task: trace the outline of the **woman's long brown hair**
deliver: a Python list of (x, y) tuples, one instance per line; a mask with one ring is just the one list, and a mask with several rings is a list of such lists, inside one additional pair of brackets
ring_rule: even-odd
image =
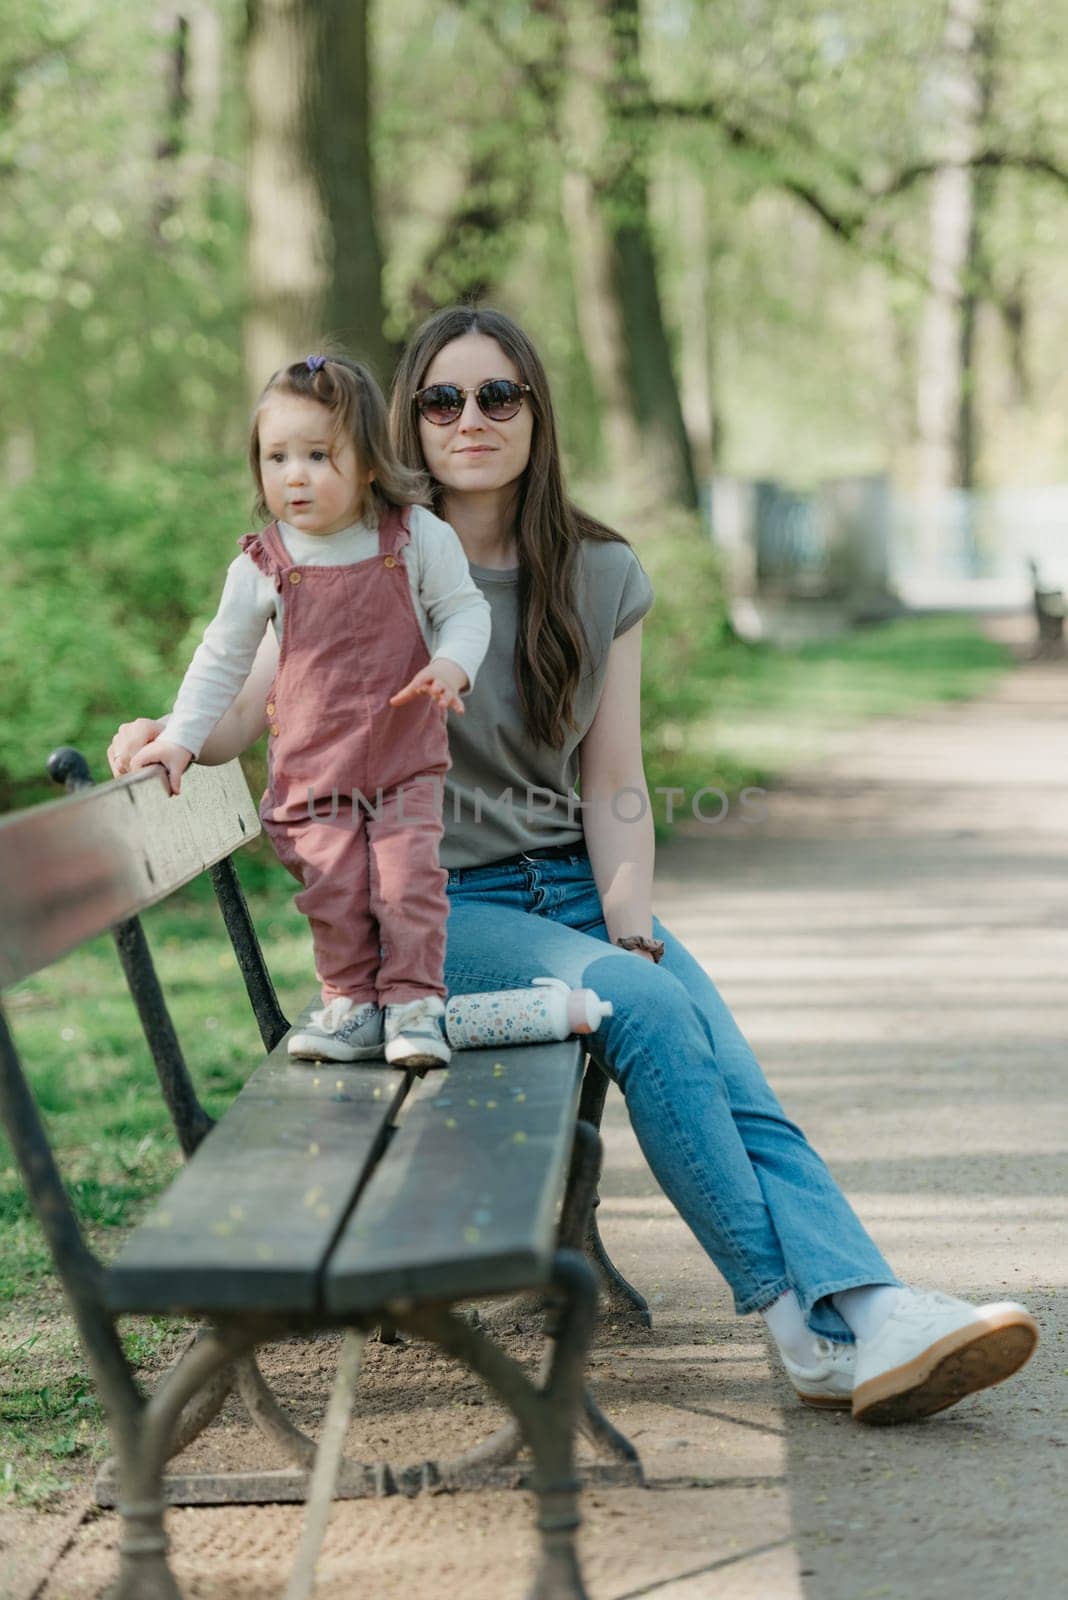
[[(576, 564), (582, 539), (627, 543), (621, 536), (577, 508), (567, 495), (547, 373), (530, 339), (512, 319), (496, 309), (459, 306), (440, 311), (423, 324), (408, 343), (394, 381), (390, 424), (397, 453), (408, 466), (427, 472), (414, 399), (433, 360), (444, 346), (473, 331), (494, 339), (531, 389), (527, 397), (534, 421), (529, 464), (519, 486), (515, 533), (519, 559), (519, 620), (514, 661), (515, 679), (526, 732), (537, 742), (559, 748), (574, 723), (574, 704), (588, 645), (575, 601)], [(434, 508), (439, 509), (445, 490), (431, 477)]]

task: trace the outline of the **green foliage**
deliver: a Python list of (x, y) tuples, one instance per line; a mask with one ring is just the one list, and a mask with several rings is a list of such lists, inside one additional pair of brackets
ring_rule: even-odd
[(171, 701), (198, 628), (211, 616), (224, 566), (236, 552), (236, 536), (247, 523), (248, 508), (242, 468), (215, 461), (131, 469), (109, 478), (90, 465), (75, 461), (38, 476), (13, 493), (0, 528), (0, 555), (12, 602), (0, 642), (0, 781), (25, 783), (39, 778), (46, 753), (57, 744), (74, 743), (98, 763), (119, 715), (163, 710)]
[[(182, 1162), (111, 940), (104, 937), (5, 995), (5, 1006), (77, 1218), (91, 1247), (106, 1261), (119, 1247), (121, 1231), (137, 1221), (148, 1203), (174, 1176)], [(85, 1376), (85, 1362), (10, 1150), (0, 1138), (0, 1500), (43, 1505), (70, 1486), (73, 1475), (108, 1452), (104, 1418)], [(234, 1097), (254, 1057), (258, 1039), (217, 909), (198, 892), (187, 891), (146, 915), (145, 922), (179, 1033), (205, 1103), (216, 1113)], [(279, 869), (272, 899), (260, 897), (255, 911), (272, 937), (277, 976), (287, 1005), (306, 998), (310, 966), (303, 923), (288, 905)], [(170, 1319), (138, 1319), (126, 1325), (123, 1340), (127, 1358), (148, 1374), (167, 1364), (184, 1336), (184, 1326)]]
[(731, 638), (722, 573), (716, 553), (694, 517), (673, 513), (662, 519), (657, 533), (636, 546), (654, 587), (655, 603), (643, 626), (642, 720), (646, 770), (651, 792), (659, 786), (713, 784), (733, 790), (760, 776), (730, 761), (706, 760), (698, 774), (688, 750), (689, 729), (706, 715), (710, 686), (719, 679)]
[(52, 0), (47, 6), (19, 6), (6, 30), (0, 66), (0, 162), (5, 190), (0, 215), (0, 354), (6, 373), (0, 404), (0, 435), (27, 433), (40, 464), (67, 458), (91, 439), (110, 453), (158, 450), (173, 460), (188, 450), (191, 430), (199, 450), (239, 412), (243, 391), (240, 352), (242, 194), (239, 170), (229, 161), (237, 126), (226, 101), (207, 125), (190, 124), (179, 155), (167, 158), (167, 71), (172, 41), (161, 35), (152, 8), (131, 8), (117, 0), (95, 0), (92, 6)]
[(691, 779), (677, 777), (674, 782), (717, 782), (700, 774), (712, 770), (741, 776), (743, 782), (769, 783), (790, 764), (820, 759), (832, 732), (878, 716), (905, 715), (927, 704), (969, 698), (986, 691), (1012, 662), (1008, 650), (985, 637), (971, 618), (950, 616), (890, 621), (824, 641), (781, 650), (733, 641), (720, 650), (707, 650), (698, 660), (698, 680), (705, 705), (680, 732), (679, 757)]

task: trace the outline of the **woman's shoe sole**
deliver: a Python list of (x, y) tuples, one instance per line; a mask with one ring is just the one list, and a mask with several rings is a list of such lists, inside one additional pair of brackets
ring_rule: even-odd
[(851, 1406), (855, 1420), (876, 1426), (918, 1420), (950, 1407), (968, 1395), (1004, 1381), (1022, 1367), (1031, 1356), (1038, 1342), (1038, 1326), (1028, 1314), (1014, 1310), (995, 1321), (970, 1323), (935, 1342), (913, 1360), (857, 1386)]
[(812, 1395), (804, 1394), (799, 1390), (795, 1390), (800, 1400), (806, 1405), (817, 1409), (838, 1410), (850, 1410), (852, 1406), (852, 1397), (848, 1395), (843, 1396), (829, 1395)]

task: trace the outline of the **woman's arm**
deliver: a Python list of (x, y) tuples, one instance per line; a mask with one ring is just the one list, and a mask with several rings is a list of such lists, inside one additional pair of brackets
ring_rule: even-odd
[(583, 823), (593, 871), (610, 937), (652, 934), (651, 894), (654, 858), (654, 828), (641, 750), (641, 623), (636, 624), (612, 643), (602, 694), (593, 721), (580, 746), (580, 774)]
[[(202, 765), (224, 764), (242, 752), (264, 732), (267, 724), (265, 705), (268, 691), (277, 669), (278, 646), (273, 627), (268, 626), (256, 654), (249, 676), (234, 701), (205, 740), (198, 759)], [(120, 725), (108, 748), (109, 763), (115, 777), (128, 772), (134, 755), (163, 732), (167, 722), (142, 718)]]

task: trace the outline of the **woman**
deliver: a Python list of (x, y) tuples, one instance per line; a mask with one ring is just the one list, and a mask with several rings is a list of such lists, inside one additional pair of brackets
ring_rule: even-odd
[[(803, 1133), (786, 1118), (730, 1013), (703, 969), (652, 915), (653, 829), (640, 750), (641, 619), (653, 601), (649, 583), (626, 541), (579, 512), (566, 498), (548, 379), (530, 340), (512, 320), (490, 309), (454, 308), (432, 317), (411, 341), (394, 384), (392, 426), (401, 459), (428, 472), (435, 487), (434, 509), (454, 526), (494, 617), (491, 645), (464, 716), (451, 724), (442, 863), (450, 872), (446, 979), (451, 993), (516, 987), (543, 973), (595, 989), (615, 1010), (591, 1041), (591, 1050), (622, 1090), (638, 1140), (657, 1179), (729, 1284), (739, 1313), (761, 1311), (798, 1396), (813, 1405), (849, 1408), (860, 1421), (887, 1422), (923, 1417), (1008, 1376), (1029, 1359), (1038, 1331), (1024, 1307), (1009, 1303), (982, 1307), (901, 1286)], [(211, 736), (201, 759), (225, 761), (262, 732), (276, 646), (269, 633), (245, 690)], [(108, 753), (116, 774), (160, 725), (143, 719), (120, 728)]]

